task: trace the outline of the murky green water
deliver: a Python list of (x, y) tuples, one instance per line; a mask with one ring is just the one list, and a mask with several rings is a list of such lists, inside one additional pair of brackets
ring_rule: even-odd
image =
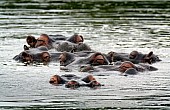
[[(40, 2), (37, 0), (1, 0), (0, 3), (0, 109), (51, 109), (96, 108), (135, 109), (170, 109), (170, 67), (169, 69), (170, 59), (170, 1), (166, 0), (148, 1), (144, 1), (130, 0), (126, 1), (120, 0), (108, 1), (98, 1), (94, 0), (90, 1), (76, 0), (70, 1), (72, 0), (43, 0)], [(59, 63), (52, 63), (48, 66), (23, 66), (23, 64), (13, 61), (12, 58), (23, 50), (23, 45), (26, 44), (25, 40), (26, 36), (31, 35), (38, 36), (43, 33), (50, 34), (61, 34), (69, 37), (75, 33), (78, 33), (83, 35), (87, 44), (91, 46), (94, 50), (106, 53), (110, 51), (123, 52), (129, 53), (133, 50), (137, 50), (146, 53), (152, 51), (160, 57), (163, 61), (152, 65), (160, 69), (155, 72), (146, 72), (138, 74), (138, 75), (125, 77), (116, 72), (105, 73), (107, 72), (93, 73), (97, 80), (106, 86), (96, 89), (92, 89), (84, 87), (74, 90), (68, 89), (63, 86), (53, 86), (48, 83), (50, 77), (55, 74), (69, 74), (59, 70)], [(83, 77), (89, 73), (69, 72)]]

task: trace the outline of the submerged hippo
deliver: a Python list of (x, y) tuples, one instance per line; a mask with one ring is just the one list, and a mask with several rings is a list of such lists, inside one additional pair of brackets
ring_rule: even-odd
[(92, 75), (89, 75), (85, 77), (82, 79), (74, 75), (66, 75), (58, 76), (60, 75), (55, 75), (51, 77), (49, 83), (54, 85), (58, 85), (65, 84), (65, 87), (68, 88), (77, 88), (83, 86), (91, 87), (92, 88), (102, 86)]
[(80, 43), (76, 44), (71, 42), (66, 41), (62, 41), (60, 42), (56, 42), (58, 43), (54, 44), (54, 48), (58, 51), (64, 52), (64, 51), (68, 52), (72, 52), (73, 54), (73, 52), (88, 51), (92, 51), (92, 50), (88, 45), (84, 43)]
[(152, 51), (147, 54), (144, 54), (140, 52), (136, 51), (132, 51), (129, 55), (129, 59), (134, 59), (132, 60), (140, 61), (144, 63), (146, 62), (150, 64), (155, 63), (161, 61), (157, 55), (153, 54), (153, 52)]
[(126, 62), (118, 62), (117, 64), (113, 65), (103, 65), (105, 66), (101, 65), (96, 67), (89, 65), (84, 66), (80, 67), (80, 71), (83, 72), (89, 72), (87, 71), (93, 72), (108, 71), (118, 71), (123, 74), (124, 74), (128, 75), (126, 74), (134, 75), (138, 73), (139, 72), (150, 71), (154, 71), (158, 70), (158, 69), (152, 66), (145, 64), (133, 64), (133, 63), (129, 61), (124, 61)]
[(83, 53), (79, 54), (77, 54), (79, 53), (75, 54), (68, 52), (64, 52), (59, 56), (60, 66), (75, 65), (89, 64), (94, 66), (101, 65), (109, 65), (110, 63), (107, 59), (103, 54), (99, 52), (89, 53), (84, 52), (84, 55)]
[(110, 62), (115, 62), (120, 61), (124, 62), (122, 61), (130, 61), (136, 64), (141, 63), (146, 63), (150, 64), (155, 63), (161, 61), (157, 55), (153, 54), (153, 53), (152, 51), (147, 54), (144, 54), (140, 52), (136, 51), (132, 51), (130, 54), (124, 53), (109, 52), (107, 55)]
[(30, 48), (36, 48), (40, 46), (45, 46), (49, 49), (53, 48), (53, 43), (57, 41), (61, 41), (66, 40), (66, 37), (62, 35), (53, 35), (41, 34), (40, 37), (37, 38), (37, 39), (33, 36), (28, 36), (26, 39), (26, 41), (29, 46), (29, 47), (25, 45), (24, 46), (24, 50), (28, 50)]
[(69, 42), (77, 44), (85, 42), (84, 41), (84, 39), (82, 35), (74, 34), (74, 35), (66, 39), (66, 41), (70, 41)]
[(29, 49), (30, 50), (26, 50), (22, 52), (18, 55), (16, 55), (13, 59), (20, 62), (24, 63), (28, 63), (29, 64), (35, 62), (44, 63), (45, 64), (49, 62), (50, 60), (50, 53), (49, 55), (48, 50), (45, 46), (41, 46), (41, 47)]
[(76, 34), (74, 34), (74, 35), (70, 37), (64, 41), (60, 42), (56, 42), (54, 47), (56, 47), (54, 48), (58, 51), (65, 52), (63, 51), (70, 52), (74, 52), (87, 51), (91, 51), (93, 50), (89, 47), (91, 46), (88, 46), (85, 42), (84, 44), (84, 40), (83, 36)]
[(16, 55), (13, 59), (20, 62), (28, 64), (35, 63), (39, 63), (48, 64), (50, 62), (57, 62), (60, 60), (58, 59), (61, 53), (62, 52), (52, 52), (47, 50), (49, 49), (45, 46), (39, 46), (41, 47), (33, 48), (32, 48), (28, 50), (26, 50), (22, 52), (18, 55)]

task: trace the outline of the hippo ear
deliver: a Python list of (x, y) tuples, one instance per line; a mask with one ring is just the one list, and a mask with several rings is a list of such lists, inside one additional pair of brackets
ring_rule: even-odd
[(113, 57), (115, 53), (115, 52), (112, 51), (108, 53), (108, 56)]
[(146, 62), (150, 64), (152, 64), (152, 58), (153, 52), (151, 52), (153, 51), (149, 52), (149, 54), (147, 54), (144, 58), (144, 62)]
[(148, 53), (150, 54), (147, 54), (147, 57), (151, 57), (153, 54), (152, 50), (151, 52)]
[(82, 35), (79, 36), (82, 38), (82, 42), (84, 42), (84, 39)]
[(29, 49), (25, 44), (24, 46), (24, 50), (29, 50)]

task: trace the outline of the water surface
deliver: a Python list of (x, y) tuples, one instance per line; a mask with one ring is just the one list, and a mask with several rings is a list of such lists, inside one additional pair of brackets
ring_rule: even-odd
[[(81, 0), (71, 1), (73, 0), (65, 1), (59, 0), (55, 1), (49, 0), (40, 2), (35, 0), (1, 0), (0, 3), (0, 79), (0, 109), (56, 109), (93, 108), (137, 109), (169, 109), (170, 103), (170, 81), (169, 70), (170, 58), (170, 36), (170, 3), (168, 0), (154, 1), (120, 0), (108, 1), (85, 1)], [(21, 63), (15, 62), (12, 58), (23, 50), (23, 45), (26, 44), (25, 38), (29, 35), (33, 35), (37, 37), (42, 33), (51, 34), (61, 34), (68, 37), (76, 33), (83, 34), (86, 43), (91, 46), (92, 49), (105, 53), (112, 51), (130, 53), (133, 49), (145, 53), (152, 51), (160, 57), (162, 61), (152, 65), (159, 69), (159, 71), (139, 73), (138, 75), (125, 77), (120, 75), (118, 72), (108, 72), (92, 73), (98, 81), (106, 86), (96, 89), (92, 89), (85, 87), (79, 88), (74, 90), (65, 88), (64, 86), (53, 86), (48, 83), (50, 77), (55, 74), (75, 74), (82, 77), (87, 75), (89, 73), (71, 72), (64, 72), (59, 70), (59, 63), (51, 63), (47, 66), (40, 65), (38, 66), (25, 66)]]

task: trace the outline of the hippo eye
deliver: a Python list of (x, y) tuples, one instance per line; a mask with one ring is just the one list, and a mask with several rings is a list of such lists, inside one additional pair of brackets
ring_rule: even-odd
[(49, 83), (53, 83), (55, 82), (51, 80), (50, 82), (49, 80)]
[(96, 63), (97, 62), (103, 61), (103, 59), (96, 59)]
[(130, 58), (135, 58), (137, 56), (134, 54), (130, 54)]
[(36, 40), (40, 42), (46, 42), (43, 40), (38, 40), (40, 39)]

